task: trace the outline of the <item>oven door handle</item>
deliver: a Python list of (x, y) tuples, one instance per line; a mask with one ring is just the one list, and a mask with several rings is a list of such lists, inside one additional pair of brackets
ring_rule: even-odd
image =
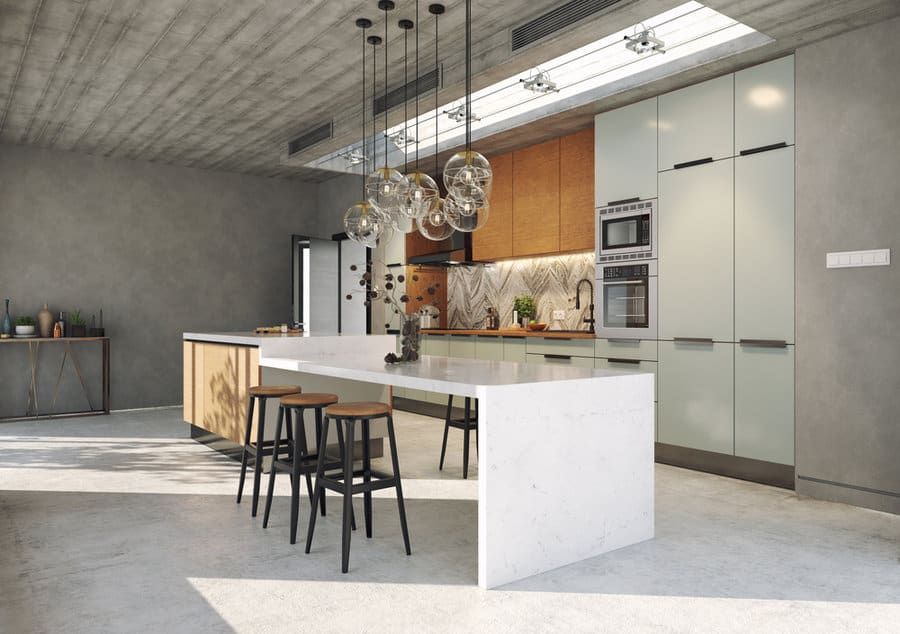
[(643, 285), (648, 282), (641, 280), (636, 280), (616, 281), (610, 280), (612, 281), (603, 281), (604, 286), (607, 285), (613, 284), (620, 285), (618, 284), (631, 285)]

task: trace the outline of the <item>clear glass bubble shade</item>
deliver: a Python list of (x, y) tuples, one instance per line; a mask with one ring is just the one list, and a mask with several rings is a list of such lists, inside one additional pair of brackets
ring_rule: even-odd
[(367, 177), (365, 186), (366, 196), (369, 203), (383, 210), (388, 210), (398, 208), (408, 191), (407, 181), (401, 173), (393, 168), (383, 167), (373, 172)]
[(439, 187), (435, 180), (427, 174), (420, 172), (412, 172), (406, 176), (408, 208), (414, 213), (414, 217), (419, 217), (429, 210), (434, 200), (439, 197)]
[(444, 211), (448, 224), (456, 230), (463, 232), (470, 232), (478, 230), (485, 226), (488, 220), (490, 209), (489, 203), (481, 191), (474, 187), (479, 195), (474, 196), (458, 197), (452, 194), (448, 195), (444, 203)]
[(454, 229), (447, 221), (447, 217), (444, 210), (444, 200), (438, 197), (433, 200), (432, 204), (427, 212), (416, 220), (417, 225), (420, 233), (429, 240), (438, 241), (446, 239), (453, 233)]
[(468, 194), (468, 188), (475, 187), (489, 194), (493, 179), (492, 169), (488, 160), (478, 152), (469, 150), (456, 153), (448, 160), (444, 167), (443, 178), (445, 186), (450, 193), (462, 197)]
[(368, 247), (374, 247), (384, 232), (387, 222), (383, 215), (368, 202), (354, 204), (344, 213), (344, 226), (349, 239)]

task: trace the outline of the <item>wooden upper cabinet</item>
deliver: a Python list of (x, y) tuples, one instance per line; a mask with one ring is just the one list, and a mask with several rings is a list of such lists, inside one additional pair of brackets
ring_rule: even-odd
[(589, 250), (594, 248), (594, 131), (592, 127), (582, 131), (559, 139), (560, 170), (559, 205), (559, 251)]
[(486, 226), (472, 233), (472, 257), (476, 260), (491, 260), (511, 257), (513, 253), (513, 153), (508, 153), (490, 158), (493, 175), (493, 183), (490, 196), (490, 213)]
[(560, 225), (560, 142), (558, 138), (513, 152), (513, 256), (555, 253), (560, 249), (559, 231)]

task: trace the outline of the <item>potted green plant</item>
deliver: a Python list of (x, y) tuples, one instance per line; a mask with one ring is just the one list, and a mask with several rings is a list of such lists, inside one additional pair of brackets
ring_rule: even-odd
[(34, 336), (35, 328), (35, 323), (33, 318), (29, 316), (20, 316), (15, 319), (15, 324), (16, 336), (25, 337)]
[(84, 337), (86, 333), (86, 328), (85, 321), (80, 312), (80, 310), (74, 310), (69, 314), (68, 327), (70, 337)]
[(534, 316), (535, 310), (535, 304), (532, 296), (528, 295), (515, 296), (513, 308), (516, 312), (521, 323), (526, 323)]

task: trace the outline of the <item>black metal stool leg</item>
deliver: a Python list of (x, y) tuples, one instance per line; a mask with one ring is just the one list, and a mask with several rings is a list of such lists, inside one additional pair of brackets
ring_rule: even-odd
[[(311, 509), (315, 509), (318, 504), (319, 496), (324, 496), (324, 487), (319, 480), (324, 476), (325, 454), (324, 448), (327, 443), (328, 431), (330, 420), (326, 415), (323, 422), (323, 427), (322, 438), (319, 444), (316, 475), (316, 482), (314, 496), (311, 505)], [(305, 549), (305, 554), (310, 552), (317, 515), (315, 512), (310, 512), (310, 517)]]
[[(339, 449), (339, 457), (342, 465), (345, 457), (345, 447), (343, 435), (343, 432), (339, 424), (336, 425)], [(355, 513), (351, 515), (351, 529), (355, 531), (357, 527), (355, 520)], [(352, 461), (352, 445), (350, 449), (351, 455), (351, 463)], [(327, 442), (321, 445), (323, 448), (327, 443)]]
[[(371, 481), (371, 462), (369, 442), (370, 440), (370, 429), (369, 420), (361, 420), (363, 464), (363, 482), (368, 485)], [(367, 538), (372, 538), (372, 495), (371, 491), (365, 491), (363, 495), (364, 501), (364, 518)]]
[(444, 429), (441, 453), (439, 465), (439, 470), (442, 470), (445, 456), (449, 430), (452, 413), (452, 404), (453, 396), (448, 394), (448, 400), (447, 404)]
[(267, 399), (263, 397), (258, 398), (260, 402), (259, 421), (257, 432), (256, 455), (254, 466), (254, 482), (251, 517), (256, 517), (257, 515), (260, 487), (262, 472), (262, 464), (264, 441), (264, 429)]
[(396, 486), (396, 490), (399, 514), (406, 554), (411, 556), (411, 551), (404, 502), (402, 492), (401, 479), (397, 449), (392, 417), (389, 413), (387, 416), (387, 423), (392, 461), (392, 465)]
[[(317, 452), (325, 450), (319, 448), (324, 446), (321, 442), (322, 420), (322, 407), (315, 408), (316, 442)], [(321, 513), (322, 517), (326, 515), (326, 496), (322, 495), (320, 499)], [(306, 478), (309, 478), (308, 474)]]
[[(306, 439), (304, 413), (304, 408), (298, 407), (296, 411), (295, 424), (296, 426), (292, 466), (293, 480), (291, 506), (290, 531), (290, 543), (295, 544), (298, 525), (299, 508), (300, 474), (302, 458), (309, 454)], [(306, 476), (310, 501), (314, 497), (308, 472)]]
[(470, 397), (466, 397), (464, 401), (464, 435), (463, 458), (463, 478), (467, 479), (468, 475), (469, 457), (470, 433), (471, 403)]
[(240, 504), (245, 480), (248, 458), (248, 450), (247, 448), (250, 443), (251, 432), (255, 401), (255, 397), (250, 396), (248, 408), (248, 412), (244, 440), (244, 446), (242, 452), (241, 470), (238, 490), (237, 495), (236, 503)]
[[(267, 528), (274, 491), (274, 487), (276, 474), (276, 470), (274, 463), (279, 457), (281, 433), (285, 411), (285, 407), (280, 405), (276, 421), (275, 437), (272, 455), (272, 467), (270, 471), (262, 527)], [(290, 425), (290, 419), (287, 424)]]
[(344, 477), (343, 481), (344, 487), (342, 529), (342, 573), (347, 573), (349, 568), (349, 558), (351, 538), (351, 531), (350, 520), (352, 513), (353, 460), (354, 419), (350, 418), (342, 420), (346, 429), (345, 445), (347, 449), (344, 460)]

